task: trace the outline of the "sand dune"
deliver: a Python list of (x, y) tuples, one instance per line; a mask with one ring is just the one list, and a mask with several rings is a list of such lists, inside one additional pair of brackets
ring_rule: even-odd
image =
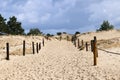
[[(0, 48), (0, 80), (120, 80), (120, 45), (119, 47), (120, 41), (120, 32), (115, 30), (111, 31), (103, 32), (84, 34), (80, 35), (79, 38), (80, 40), (89, 41), (89, 43), (92, 38), (93, 40), (93, 36), (96, 36), (98, 40), (98, 48), (104, 49), (102, 50), (99, 49), (98, 52), (99, 57), (97, 59), (97, 66), (93, 66), (93, 54), (90, 49), (90, 45), (89, 47), (89, 51), (87, 53), (84, 48), (84, 50), (80, 50), (78, 49), (69, 41), (64, 40), (60, 41), (54, 38), (50, 40), (45, 40), (45, 47), (42, 46), (42, 48), (37, 55), (36, 50), (34, 55), (33, 53), (32, 55), (32, 49), (31, 45), (34, 40), (35, 44), (38, 42), (42, 42), (43, 37), (41, 36), (0, 36), (0, 43), (1, 41)], [(6, 54), (6, 42), (10, 42), (10, 59), (9, 61), (5, 60)], [(27, 41), (26, 42), (26, 55), (22, 57), (22, 48), (23, 40)]]
[(104, 31), (95, 33), (97, 32), (91, 32), (80, 35), (79, 38), (81, 40), (88, 41), (92, 40), (94, 36), (96, 36), (98, 40), (102, 40), (103, 38), (103, 40), (115, 38), (120, 37), (120, 31), (118, 30), (112, 30), (108, 31)]
[(8, 61), (4, 60), (0, 61), (0, 80), (120, 80), (120, 73), (119, 75), (120, 70), (119, 65), (120, 67), (120, 55), (110, 54), (107, 53), (102, 51), (99, 51), (98, 65), (97, 66), (93, 66), (93, 53), (89, 51), (88, 52), (84, 51), (86, 50), (80, 51), (76, 48), (74, 46), (71, 42), (68, 42), (64, 40), (60, 41), (54, 40), (50, 41), (47, 41), (45, 47), (42, 47), (41, 52), (40, 50), (39, 54), (34, 54), (36, 55), (31, 54), (24, 56), (10, 56), (10, 61)]

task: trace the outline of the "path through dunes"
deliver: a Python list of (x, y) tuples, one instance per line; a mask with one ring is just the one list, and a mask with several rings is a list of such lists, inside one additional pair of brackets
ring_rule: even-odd
[[(75, 48), (71, 42), (63, 41), (59, 41), (55, 40), (53, 41), (48, 41), (45, 46), (46, 47), (42, 47), (42, 50), (38, 53), (40, 54), (34, 54), (36, 55), (31, 54), (24, 56), (10, 56), (10, 61), (8, 61), (4, 60), (0, 61), (0, 80), (82, 80), (80, 79), (89, 80), (97, 80), (116, 79), (120, 79), (120, 75), (119, 73), (117, 74), (120, 70), (119, 68), (117, 72), (114, 71), (118, 69), (113, 69), (113, 70), (110, 68), (106, 69), (107, 67), (103, 65), (102, 67), (102, 61), (98, 63), (101, 64), (101, 65), (95, 66), (93, 66), (93, 56), (91, 52), (81, 51), (80, 51), (76, 48)], [(99, 59), (101, 59), (101, 60), (106, 58), (104, 57)], [(115, 66), (118, 68), (118, 65), (115, 65), (114, 68)], [(101, 57), (104, 54), (100, 54)], [(115, 72), (115, 73), (114, 74), (111, 72)], [(107, 56), (109, 56), (108, 54)], [(119, 58), (118, 60), (120, 60)]]

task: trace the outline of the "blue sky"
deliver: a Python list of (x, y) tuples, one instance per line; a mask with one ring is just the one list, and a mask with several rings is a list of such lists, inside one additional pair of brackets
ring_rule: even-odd
[(41, 31), (45, 33), (49, 33), (64, 32), (73, 33), (77, 31), (83, 32), (94, 31), (101, 26), (99, 25), (104, 21), (102, 20), (107, 20), (117, 28), (120, 28), (120, 9), (119, 4), (120, 6), (120, 0), (0, 0), (1, 5), (0, 6), (0, 13), (7, 19), (12, 16), (16, 16), (18, 19), (18, 21), (22, 22), (22, 25), (26, 32), (29, 31), (30, 28), (35, 28), (37, 27), (42, 30)]

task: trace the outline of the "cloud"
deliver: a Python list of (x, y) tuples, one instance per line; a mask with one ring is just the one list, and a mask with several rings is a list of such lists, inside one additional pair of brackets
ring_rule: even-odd
[(118, 0), (104, 0), (99, 3), (97, 3), (91, 4), (89, 8), (88, 9), (90, 13), (89, 21), (95, 24), (95, 23), (99, 23), (103, 21), (104, 20), (108, 20), (112, 23), (115, 24), (119, 24), (120, 18), (120, 9), (119, 4), (120, 6), (120, 1)]
[[(46, 21), (48, 21), (43, 19), (45, 19), (46, 17), (50, 20), (48, 17), (52, 16), (51, 17), (51, 19), (55, 20), (53, 19), (56, 18), (57, 18), (62, 16), (70, 7), (74, 5), (73, 2), (74, 4), (75, 0), (63, 0), (63, 3), (61, 0), (61, 2), (49, 0), (37, 0), (31, 1), (33, 0), (29, 0), (24, 4), (23, 8), (19, 9), (21, 10), (21, 13), (19, 14), (23, 14), (24, 12), (25, 16), (24, 16), (29, 22), (30, 19), (34, 19), (35, 18), (31, 18), (29, 17), (32, 16), (34, 16), (39, 22), (39, 20), (42, 21), (44, 24), (45, 22)], [(27, 16), (27, 15), (31, 15), (30, 16)], [(43, 21), (41, 20), (44, 20), (44, 21)]]
[(55, 31), (62, 30), (60, 31), (72, 32), (78, 30), (82, 32), (87, 31), (91, 31), (92, 28), (93, 30), (97, 29), (102, 22), (103, 20), (107, 20), (111, 23), (117, 27), (119, 27), (120, 25), (119, 20), (120, 22), (120, 6), (119, 8), (120, 1), (118, 0), (33, 0), (0, 0), (1, 4), (0, 7), (0, 11), (3, 16), (8, 19), (11, 16), (15, 15), (18, 19), (18, 20), (22, 22), (23, 27), (27, 30), (36, 26), (37, 27), (38, 27), (44, 31), (54, 31), (53, 34)]

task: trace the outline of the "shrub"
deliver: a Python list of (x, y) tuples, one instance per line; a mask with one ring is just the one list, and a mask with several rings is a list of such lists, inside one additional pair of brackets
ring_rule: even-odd
[(103, 21), (103, 23), (102, 23), (100, 28), (96, 30), (99, 31), (106, 31), (114, 29), (114, 26), (112, 25), (107, 21)]
[(57, 35), (61, 36), (59, 35), (63, 34), (61, 32), (57, 32)]

